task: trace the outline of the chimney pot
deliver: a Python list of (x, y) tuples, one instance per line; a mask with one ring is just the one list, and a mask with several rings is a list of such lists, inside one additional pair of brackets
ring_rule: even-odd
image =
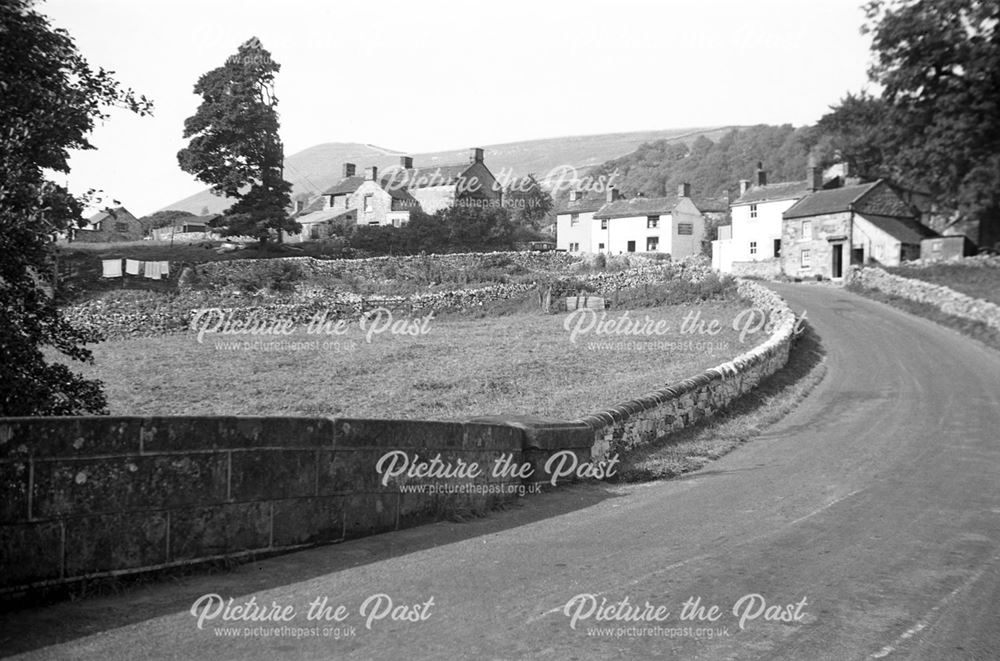
[(678, 197), (690, 197), (691, 189), (690, 184), (685, 182), (686, 183), (681, 183), (678, 187), (678, 194), (677, 192)]
[(369, 181), (376, 181), (378, 174), (378, 168), (374, 166), (365, 169), (365, 179)]
[(742, 178), (739, 182), (739, 195), (741, 196), (746, 193), (750, 186), (750, 181)]
[(412, 157), (408, 156), (401, 156), (400, 159), (400, 166), (404, 169), (411, 169), (413, 166), (413, 161)]
[(355, 176), (356, 168), (355, 164), (351, 163), (343, 163), (343, 177), (350, 177)]
[(482, 163), (484, 159), (483, 152), (483, 148), (471, 148), (469, 155), (469, 163)]

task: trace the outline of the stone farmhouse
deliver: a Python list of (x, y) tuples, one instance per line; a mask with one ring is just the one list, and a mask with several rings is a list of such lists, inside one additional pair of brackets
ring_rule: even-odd
[(812, 192), (797, 202), (783, 213), (782, 238), (783, 253), (781, 258), (783, 271), (792, 276), (822, 276), (826, 278), (842, 278), (847, 264), (862, 264), (872, 261), (888, 266), (898, 266), (901, 261), (919, 259), (922, 240), (937, 237), (937, 233), (919, 222), (916, 213), (886, 181), (879, 180), (874, 182)]
[(718, 212), (718, 203), (701, 203), (692, 199), (689, 184), (681, 184), (676, 195), (663, 197), (637, 197), (630, 199), (621, 199), (615, 187), (608, 187), (604, 197), (584, 196), (578, 191), (571, 191), (569, 200), (556, 207), (556, 226), (557, 248), (571, 252), (598, 253), (663, 252), (677, 258), (700, 253), (705, 231), (706, 214)]
[(135, 241), (143, 239), (145, 232), (145, 228), (141, 222), (125, 208), (120, 206), (115, 208), (110, 208), (99, 212), (88, 219), (88, 227), (70, 230), (69, 241), (86, 242), (108, 242)]
[(296, 209), (293, 216), (302, 226), (302, 233), (295, 235), (284, 233), (284, 241), (297, 242), (327, 238), (338, 225), (351, 224), (400, 227), (409, 221), (411, 212), (419, 210), (430, 213), (455, 205), (473, 205), (500, 204), (502, 192), (497, 180), (485, 164), (482, 148), (472, 148), (467, 163), (416, 168), (410, 156), (401, 157), (399, 165), (382, 174), (373, 166), (365, 169), (364, 176), (357, 176), (355, 164), (345, 162), (340, 180), (304, 207)]

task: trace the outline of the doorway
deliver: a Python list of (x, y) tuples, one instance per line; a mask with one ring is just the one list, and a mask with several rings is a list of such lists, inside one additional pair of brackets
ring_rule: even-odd
[(831, 278), (842, 278), (843, 254), (843, 244), (836, 244), (832, 246), (832, 267)]

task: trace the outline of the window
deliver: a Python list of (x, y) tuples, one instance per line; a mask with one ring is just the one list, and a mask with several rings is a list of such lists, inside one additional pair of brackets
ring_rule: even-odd
[(800, 268), (809, 268), (811, 264), (810, 259), (810, 250), (802, 250), (800, 254)]
[(635, 241), (628, 241), (627, 244), (627, 252), (631, 253), (635, 252)]
[(366, 194), (364, 197), (364, 211), (367, 213), (371, 213), (373, 210), (373, 194)]
[(693, 235), (693, 223), (678, 223), (677, 228), (677, 235)]
[(648, 237), (647, 241), (646, 252), (653, 252), (658, 251), (658, 237)]
[(753, 255), (757, 254), (757, 242), (755, 241), (751, 241), (750, 243), (749, 252), (752, 256)]
[(755, 204), (751, 204), (750, 207), (750, 218), (756, 218), (757, 216), (757, 205)]
[(806, 220), (802, 222), (802, 238), (805, 240), (810, 240), (813, 238), (812, 233), (812, 228), (810, 220)]
[(123, 222), (115, 222), (115, 231), (123, 233), (127, 233), (129, 229), (127, 223)]
[(780, 257), (781, 253), (781, 239), (773, 239), (773, 252), (775, 258)]
[(572, 252), (578, 252), (579, 250), (579, 243), (570, 243), (569, 246), (569, 251)]
[(570, 225), (573, 226), (577, 226), (579, 223), (579, 214), (577, 213), (573, 213), (570, 217)]
[(607, 219), (603, 219), (601, 220), (601, 224), (600, 226), (601, 230), (607, 230), (608, 228), (608, 221)]
[(316, 240), (320, 238), (319, 226), (315, 224), (310, 226), (310, 239)]
[(598, 250), (600, 251), (604, 251), (605, 247), (605, 244), (603, 243), (599, 243), (598, 246)]
[(651, 215), (647, 217), (647, 228), (658, 228), (660, 216), (656, 215)]

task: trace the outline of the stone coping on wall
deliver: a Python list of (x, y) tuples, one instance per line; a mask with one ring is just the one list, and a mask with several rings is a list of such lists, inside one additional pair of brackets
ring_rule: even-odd
[(577, 422), (587, 425), (593, 434), (593, 455), (605, 456), (658, 440), (669, 433), (691, 425), (721, 410), (786, 364), (796, 325), (795, 315), (780, 296), (759, 284), (739, 278), (738, 290), (741, 297), (770, 318), (770, 332), (765, 341), (732, 359), (692, 377), (668, 385), (636, 398), (580, 418)]

